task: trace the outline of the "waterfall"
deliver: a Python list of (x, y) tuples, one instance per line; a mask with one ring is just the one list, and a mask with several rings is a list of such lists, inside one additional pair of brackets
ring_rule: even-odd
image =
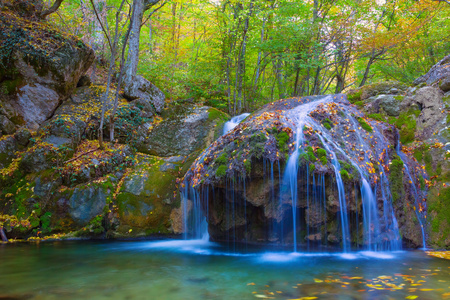
[[(300, 245), (308, 250), (339, 244), (343, 252), (349, 252), (356, 248), (371, 251), (393, 251), (401, 249), (401, 238), (393, 204), (393, 195), (388, 177), (390, 157), (393, 148), (385, 130), (391, 132), (392, 128), (384, 124), (364, 119), (364, 115), (346, 101), (341, 95), (281, 100), (268, 105), (249, 119), (247, 113), (234, 117), (224, 125), (223, 136), (207, 148), (192, 166), (183, 185), (182, 194), (184, 225), (187, 230), (185, 237), (200, 238), (209, 232), (214, 240), (224, 240), (236, 250), (236, 243), (266, 242), (285, 246), (298, 253)], [(239, 130), (232, 130), (246, 118), (246, 124)], [(246, 160), (251, 160), (251, 172), (247, 172)], [(218, 170), (225, 166), (225, 171), (219, 175)]]
[(224, 124), (223, 133), (223, 135), (227, 134), (229, 132), (242, 122), (246, 117), (250, 115), (249, 113), (244, 113), (240, 115), (234, 117), (229, 121)]
[[(332, 102), (333, 98), (329, 95), (318, 100), (300, 105), (286, 113), (287, 117), (291, 120), (295, 129), (295, 147), (287, 162), (283, 180), (284, 185), (289, 191), (292, 204), (293, 251), (297, 252), (297, 233), (299, 229), (297, 219), (297, 202), (299, 197), (297, 184), (299, 175), (298, 168), (298, 158), (307, 146), (304, 142), (303, 127), (306, 125), (311, 126), (321, 141), (331, 160), (334, 172), (339, 201), (339, 215), (342, 238), (342, 249), (345, 253), (350, 250), (351, 236), (345, 187), (341, 174), (341, 166), (339, 162), (338, 155), (346, 158), (358, 172), (360, 179), (360, 190), (362, 206), (363, 235), (365, 249), (372, 251), (387, 250), (399, 250), (401, 246), (401, 240), (396, 219), (394, 214), (390, 192), (383, 165), (378, 161), (378, 167), (382, 169), (380, 182), (376, 184), (381, 191), (381, 197), (383, 201), (383, 224), (379, 223), (380, 215), (377, 203), (376, 188), (372, 189), (369, 183), (369, 175), (347, 148), (334, 142), (333, 136), (326, 130), (322, 124), (308, 115), (320, 105)], [(356, 150), (364, 151), (363, 164), (372, 164), (368, 156), (378, 157), (387, 149), (383, 147), (386, 143), (374, 125), (376, 145), (369, 145), (362, 136), (361, 130), (354, 130), (354, 134), (361, 148)], [(358, 112), (340, 105), (341, 110), (354, 129), (359, 127), (356, 118)], [(309, 192), (309, 174), (307, 174), (307, 191), (306, 200), (308, 208), (311, 202)], [(309, 225), (305, 230), (309, 235)], [(309, 220), (309, 214), (305, 217)], [(391, 235), (387, 239), (386, 235)], [(312, 188), (315, 189), (315, 183)]]
[[(184, 231), (183, 235), (184, 239), (198, 239), (209, 240), (207, 217), (204, 215), (202, 207), (202, 201), (204, 197), (208, 197), (209, 192), (208, 188), (202, 191), (203, 196), (185, 179), (181, 191), (181, 203), (183, 219), (183, 225)], [(251, 115), (248, 113), (244, 113), (234, 117), (229, 121), (224, 124), (223, 135), (225, 135), (233, 129), (248, 116)], [(202, 153), (201, 161), (206, 156), (208, 148)], [(208, 212), (207, 206), (204, 211)], [(208, 200), (203, 202), (207, 204)]]
[(417, 219), (420, 225), (422, 236), (422, 241), (423, 249), (426, 249), (426, 244), (425, 233), (422, 219), (420, 215), (419, 214), (419, 208), (418, 199), (420, 195), (415, 185), (416, 180), (415, 179), (415, 178), (409, 169), (407, 163), (407, 159), (406, 155), (401, 151), (400, 141), (396, 146), (396, 150), (397, 154), (403, 162), (403, 165), (407, 175), (408, 175), (409, 181), (413, 191), (414, 191), (414, 196), (415, 208), (417, 209), (414, 209)]
[(295, 149), (289, 158), (285, 170), (283, 180), (283, 188), (289, 190), (292, 203), (292, 220), (294, 252), (298, 251), (297, 250), (297, 201), (298, 197), (297, 192), (298, 170), (298, 160), (300, 152), (304, 142), (303, 128), (308, 122), (312, 122), (312, 118), (308, 115), (312, 110), (316, 108), (319, 104), (328, 102), (333, 100), (331, 96), (327, 96), (327, 97), (298, 106), (287, 113), (287, 117), (293, 122), (293, 126), (295, 126)]

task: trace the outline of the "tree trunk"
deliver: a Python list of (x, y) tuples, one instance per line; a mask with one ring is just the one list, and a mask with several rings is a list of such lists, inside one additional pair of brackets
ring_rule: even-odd
[[(256, 70), (255, 77), (253, 90), (253, 94), (255, 94), (260, 74), (260, 67), (261, 63), (262, 53), (260, 50), (258, 53), (258, 56)], [(261, 37), (260, 39), (261, 45), (264, 41), (265, 27), (266, 19), (264, 16), (261, 31)]]
[(137, 73), (137, 68), (139, 60), (139, 54), (140, 34), (141, 24), (143, 19), (144, 9), (144, 0), (133, 0), (133, 11), (131, 17), (130, 29), (130, 33), (128, 45), (128, 52), (127, 61), (125, 67), (124, 83), (126, 86), (130, 85), (134, 77)]
[(359, 86), (360, 87), (364, 86), (368, 78), (369, 73), (371, 65), (373, 64), (374, 60), (374, 51), (372, 51), (372, 54), (366, 66), (365, 72), (364, 73), (363, 78)]

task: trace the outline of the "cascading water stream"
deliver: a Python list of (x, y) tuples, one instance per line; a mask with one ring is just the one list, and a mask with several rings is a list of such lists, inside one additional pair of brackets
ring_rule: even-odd
[(418, 202), (419, 194), (416, 187), (414, 183), (415, 179), (411, 173), (406, 162), (407, 162), (407, 157), (401, 150), (399, 141), (396, 146), (396, 150), (397, 154), (403, 162), (403, 165), (407, 175), (408, 175), (411, 186), (414, 192), (414, 200), (416, 208), (415, 210), (414, 210), (417, 217), (417, 219), (420, 225), (422, 236), (422, 241), (423, 249), (426, 249), (426, 244), (425, 233), (423, 223), (421, 218), (419, 214), (419, 206)]
[(240, 115), (234, 117), (229, 121), (224, 124), (223, 133), (223, 135), (227, 134), (229, 132), (242, 122), (242, 121), (251, 114), (248, 113), (244, 113)]
[[(202, 197), (198, 191), (189, 184), (190, 183), (186, 181), (183, 183), (184, 187), (181, 192), (182, 211), (183, 219), (183, 225), (184, 231), (183, 235), (184, 239), (196, 239), (209, 240), (207, 218), (203, 212), (201, 203)], [(223, 136), (232, 130), (250, 114), (248, 113), (244, 113), (234, 117), (229, 121), (224, 124)], [(203, 153), (202, 159), (207, 153), (207, 148)], [(208, 195), (208, 189), (202, 192)], [(192, 208), (188, 208), (191, 204)], [(209, 211), (207, 207), (205, 211)]]
[(296, 128), (295, 133), (295, 149), (288, 159), (284, 173), (283, 182), (283, 189), (289, 189), (292, 203), (292, 219), (294, 252), (297, 252), (297, 202), (298, 196), (297, 192), (298, 170), (298, 158), (304, 141), (303, 128), (307, 122), (312, 122), (312, 118), (308, 114), (320, 104), (332, 101), (332, 96), (327, 96), (327, 97), (301, 105), (292, 110), (287, 113), (287, 117), (291, 120)]
[[(385, 125), (366, 120), (365, 128), (361, 112), (347, 102), (338, 100), (338, 96), (323, 96), (310, 99), (288, 99), (283, 105), (291, 105), (289, 109), (270, 108), (253, 117), (239, 130), (232, 131), (248, 114), (235, 117), (225, 124), (223, 137), (203, 152), (191, 170), (183, 192), (183, 206), (184, 224), (189, 230), (185, 237), (201, 238), (202, 234), (208, 231), (204, 212), (209, 212), (207, 205), (211, 205), (210, 233), (215, 239), (228, 241), (235, 250), (237, 242), (263, 241), (289, 246), (297, 253), (299, 245), (305, 245), (309, 252), (311, 247), (320, 247), (340, 243), (343, 252), (351, 251), (353, 245), (360, 246), (369, 251), (392, 251), (401, 249), (401, 240), (392, 202), (392, 195), (388, 178), (389, 138), (380, 133), (386, 129)], [(240, 153), (274, 153), (277, 158), (286, 150), (280, 151), (280, 135), (287, 135), (288, 147), (291, 151), (282, 170), (283, 159), (275, 159), (271, 156), (258, 156), (259, 169), (253, 169), (254, 159), (251, 167), (252, 173), (240, 173), (246, 160), (251, 156), (241, 156)], [(227, 167), (225, 177), (217, 177), (217, 165), (222, 166), (219, 160), (222, 156), (229, 158), (223, 165)], [(261, 140), (276, 144), (278, 148), (258, 148)], [(250, 148), (242, 148), (240, 141), (247, 141), (247, 137), (252, 142), (244, 143)], [(234, 165), (241, 158), (241, 165)], [(249, 184), (248, 195), (245, 187)]]
[[(342, 147), (333, 142), (333, 137), (325, 131), (321, 124), (309, 116), (310, 112), (315, 109), (318, 105), (332, 101), (332, 97), (326, 97), (316, 101), (301, 105), (290, 111), (287, 115), (295, 125), (295, 149), (289, 158), (286, 168), (283, 183), (290, 189), (293, 211), (292, 215), (294, 250), (297, 251), (297, 216), (296, 209), (298, 197), (297, 187), (298, 175), (298, 158), (304, 143), (303, 128), (306, 124), (312, 127), (324, 146), (331, 159), (334, 171), (339, 200), (343, 252), (350, 251), (350, 230), (346, 197), (344, 185), (341, 174), (341, 166), (338, 159), (337, 153), (351, 162), (361, 178), (360, 189), (362, 204), (364, 243), (369, 251), (385, 250), (399, 250), (401, 246), (401, 240), (396, 219), (393, 212), (390, 195), (389, 185), (385, 183), (386, 177), (384, 167), (381, 162), (376, 163), (382, 167), (380, 188), (383, 200), (383, 220), (386, 234), (390, 233), (392, 237), (387, 239), (382, 237), (381, 230), (382, 226), (379, 221), (380, 216), (378, 210), (376, 193), (368, 182), (368, 175), (355, 159), (346, 153)], [(370, 163), (368, 155), (369, 151), (363, 151), (371, 148), (358, 131), (354, 131), (360, 146), (360, 151), (364, 153), (362, 160), (366, 163)], [(354, 128), (358, 128), (356, 120), (347, 110), (341, 111)], [(375, 147), (371, 155), (380, 156), (377, 150), (382, 152), (382, 148)], [(306, 201), (309, 208), (310, 201), (308, 192)], [(379, 139), (383, 141), (377, 129), (375, 129)]]

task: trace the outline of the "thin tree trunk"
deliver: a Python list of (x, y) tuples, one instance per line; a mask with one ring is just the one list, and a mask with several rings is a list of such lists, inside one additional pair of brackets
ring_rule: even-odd
[(359, 86), (360, 87), (364, 86), (368, 78), (369, 72), (370, 72), (370, 68), (374, 61), (374, 51), (372, 51), (372, 54), (366, 66), (362, 81), (361, 82)]
[[(262, 55), (262, 53), (261, 49), (258, 53), (258, 57), (257, 62), (256, 71), (254, 83), (253, 92), (255, 94), (260, 74), (260, 67)], [(262, 44), (264, 40), (265, 28), (266, 19), (264, 16), (261, 31), (261, 36), (260, 40), (261, 44)]]
[(113, 71), (114, 71), (116, 52), (119, 37), (118, 30), (119, 28), (120, 14), (126, 0), (122, 0), (120, 7), (116, 14), (116, 19), (115, 30), (114, 41), (111, 45), (111, 39), (108, 34), (108, 32), (102, 24), (102, 22), (98, 14), (94, 4), (92, 0), (90, 0), (97, 18), (102, 27), (103, 30), (108, 39), (110, 45), (111, 55), (109, 68), (108, 73), (106, 90), (102, 98), (102, 103), (101, 118), (99, 132), (98, 141), (99, 139), (99, 145), (100, 149), (104, 149), (103, 138), (103, 129), (106, 109), (108, 101), (109, 92), (111, 84)]
[(244, 35), (242, 45), (241, 53), (239, 57), (239, 61), (238, 63), (239, 69), (238, 94), (238, 113), (241, 113), (243, 105), (244, 100), (246, 99), (243, 99), (243, 78), (245, 75), (245, 66), (246, 68), (245, 59), (246, 54), (247, 38), (247, 34), (249, 26), (249, 19), (252, 12), (252, 9), (253, 3), (250, 3), (250, 11), (247, 17), (246, 18), (244, 28)]

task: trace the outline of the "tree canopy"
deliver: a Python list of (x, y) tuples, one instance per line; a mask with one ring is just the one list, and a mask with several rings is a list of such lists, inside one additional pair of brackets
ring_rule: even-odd
[[(450, 7), (445, 0), (382, 0), (378, 1), (358, 0), (313, 0), (309, 1), (291, 0), (187, 0), (141, 0), (127, 1), (121, 6), (121, 0), (50, 0), (44, 13), (49, 21), (72, 34), (80, 37), (96, 51), (97, 63), (106, 67), (112, 52), (112, 43), (116, 22), (119, 29), (117, 47), (126, 46), (125, 56), (128, 56), (124, 81), (126, 82), (131, 61), (136, 61), (134, 72), (144, 76), (162, 89), (170, 100), (194, 99), (235, 114), (249, 110), (280, 98), (320, 94), (338, 93), (370, 83), (382, 80), (393, 80), (409, 83), (424, 73), (434, 64), (447, 54), (450, 44), (448, 28), (450, 24)], [(119, 55), (113, 59), (115, 72), (119, 72), (121, 59)], [(134, 8), (141, 4), (141, 16)], [(129, 38), (125, 38), (130, 27)]]

